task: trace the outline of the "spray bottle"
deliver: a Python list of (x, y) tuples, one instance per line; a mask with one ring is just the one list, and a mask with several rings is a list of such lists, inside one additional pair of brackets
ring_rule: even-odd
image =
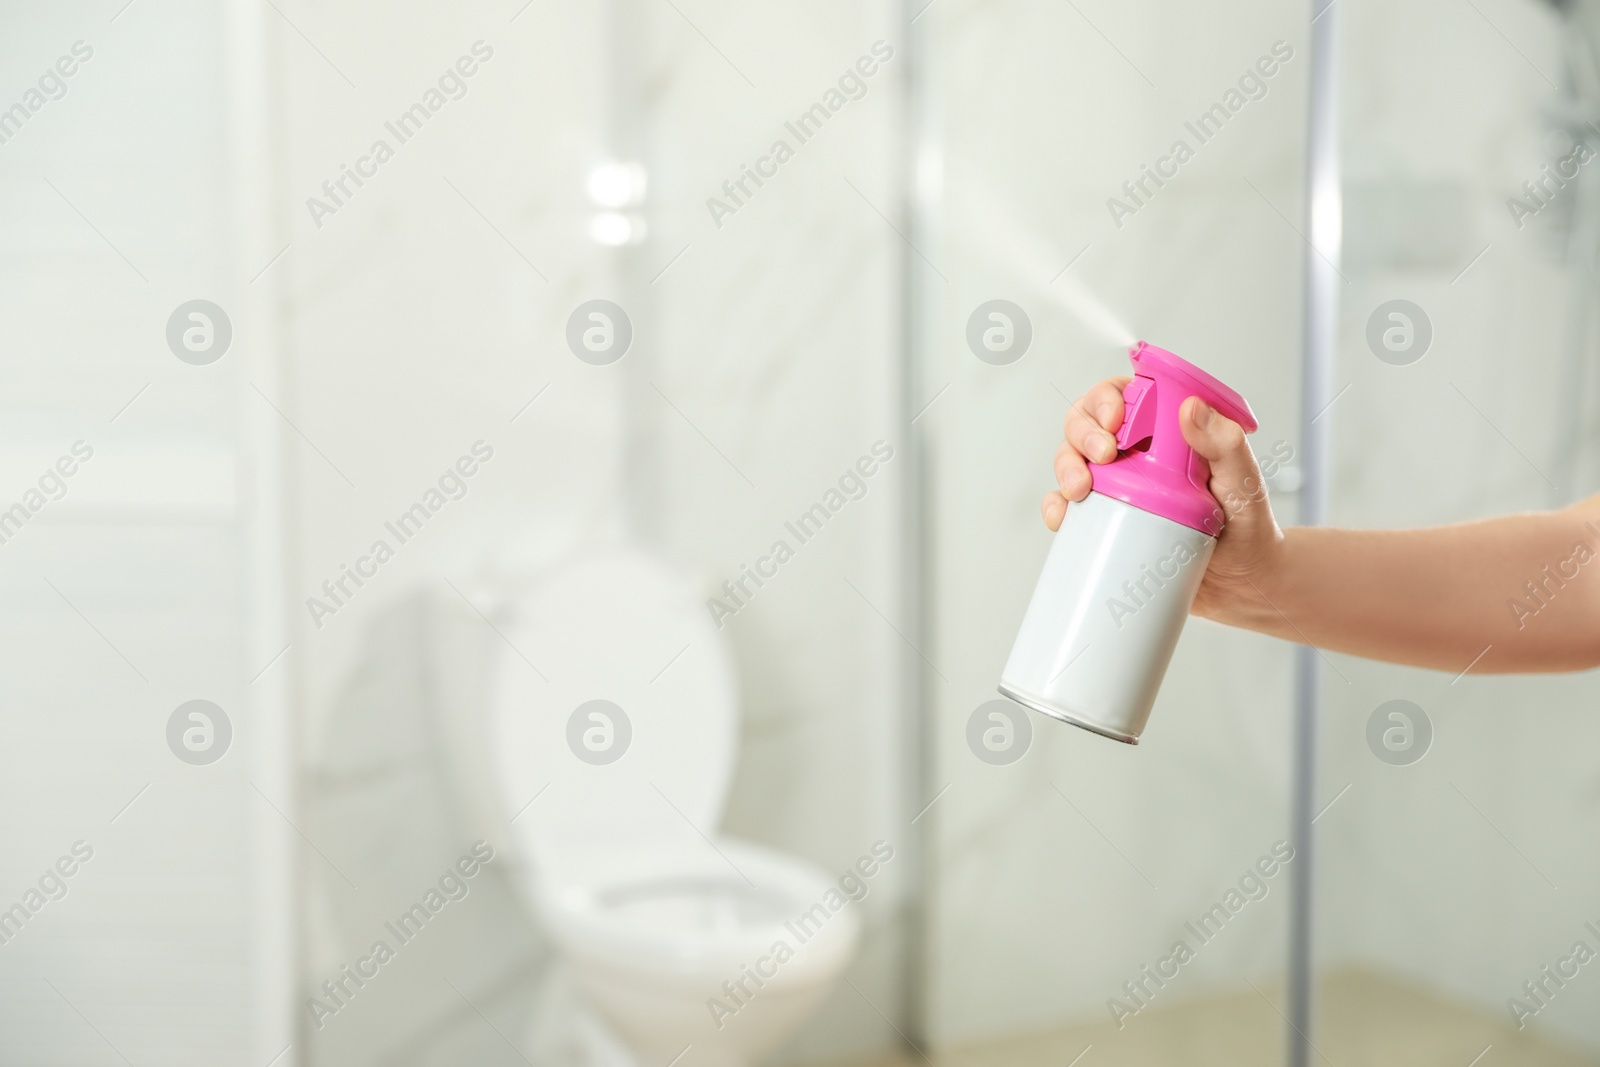
[(1243, 396), (1171, 352), (1140, 342), (1129, 351), (1135, 375), (1123, 392), (1124, 420), (1116, 435), (1117, 457), (1105, 464), (1089, 463), (1093, 488), (1084, 501), (1070, 505), (1053, 542), (998, 686), (1002, 694), (1041, 713), (1132, 745), (1137, 743), (1223, 526), (1223, 513), (1208, 489), (1209, 463), (1189, 447), (1179, 428), (1179, 406), (1194, 395), (1253, 433), (1258, 425)]

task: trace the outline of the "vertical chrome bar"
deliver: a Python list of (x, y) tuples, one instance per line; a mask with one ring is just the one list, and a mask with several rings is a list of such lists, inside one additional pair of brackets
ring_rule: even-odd
[[(904, 436), (905, 474), (899, 512), (901, 558), (899, 607), (908, 628), (901, 649), (900, 725), (903, 754), (902, 808), (908, 820), (916, 817), (933, 795), (936, 752), (928, 720), (925, 666), (913, 649), (924, 647), (932, 632), (932, 599), (927, 589), (932, 574), (926, 558), (926, 488), (928, 447), (920, 427), (911, 422), (924, 399), (923, 357), (936, 315), (936, 295), (931, 292), (916, 248), (937, 247), (937, 195), (929, 178), (938, 167), (940, 141), (933, 104), (935, 83), (929, 68), (933, 18), (923, 18), (931, 0), (901, 0), (896, 13), (897, 49), (901, 57), (901, 125), (896, 152), (901, 194), (900, 212), (907, 241), (900, 242), (899, 278), (901, 309), (897, 422)], [(908, 859), (902, 930), (900, 1030), (920, 1058), (928, 1046), (929, 956), (927, 949), (929, 900), (933, 886), (937, 816), (929, 812), (907, 828)]]
[[(1338, 151), (1338, 0), (1312, 0), (1311, 7), (1305, 202), (1310, 243), (1306, 253), (1302, 398), (1302, 463), (1304, 474), (1299, 520), (1304, 526), (1324, 522), (1328, 496), (1328, 426), (1337, 338), (1338, 293), (1342, 214)], [(1315, 1002), (1313, 937), (1315, 861), (1312, 820), (1315, 816), (1321, 665), (1317, 650), (1302, 645), (1295, 650), (1295, 709), (1291, 831), (1296, 857), (1293, 870), (1289, 956), (1289, 1006), (1288, 1063), (1293, 1067), (1309, 1067)]]

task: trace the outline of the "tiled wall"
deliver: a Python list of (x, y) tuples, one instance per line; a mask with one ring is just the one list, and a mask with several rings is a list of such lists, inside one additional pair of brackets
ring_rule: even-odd
[[(463, 830), (442, 807), (456, 789), (410, 711), (398, 712), (388, 738), (367, 683), (409, 661), (368, 632), (411, 633), (399, 620), (417, 589), (464, 610), (445, 578), (491, 616), (533, 574), (586, 545), (635, 541), (656, 551), (710, 594), (751, 564), (879, 441), (901, 447), (905, 428), (892, 423), (898, 304), (891, 181), (897, 98), (892, 65), (803, 146), (784, 129), (884, 35), (882, 11), (843, 5), (781, 13), (630, 3), (570, 7), (475, 4), (398, 20), (382, 4), (284, 9), (329, 58), (287, 34), (277, 52), (286, 99), (282, 184), (286, 231), (284, 333), (292, 386), (283, 406), (312, 443), (294, 441), (294, 603), (311, 595), (477, 438), (496, 450), (470, 490), (319, 628), (297, 611), (307, 713), (308, 807), (353, 864), (390, 884), (398, 867), (424, 871)], [(874, 843), (910, 832), (899, 810), (893, 667), (898, 650), (892, 541), (901, 473), (893, 461), (724, 626), (740, 672), (742, 744), (722, 829), (842, 871)], [(331, 1021), (312, 1038), (318, 1061), (346, 1063), (408, 1051), (418, 1063), (453, 1055), (510, 1055), (429, 970), (377, 1006)], [(786, 1055), (804, 1059), (888, 1046), (894, 1034), (878, 1011), (897, 1013), (895, 904), (900, 874), (892, 869), (867, 900), (867, 939), (851, 978)], [(319, 229), (302, 202), (480, 37), (494, 48), (462, 99), (450, 104)], [(527, 1026), (540, 943), (512, 895), (474, 904), (499, 952), (439, 964), (511, 1034)], [(383, 909), (312, 854), (306, 978), (313, 985), (347, 958)], [(588, 234), (590, 170), (613, 158), (648, 166), (644, 243), (607, 250)], [(571, 309), (596, 296), (622, 304), (636, 331), (624, 361), (589, 367), (567, 351), (563, 332)], [(797, 144), (796, 157), (719, 227), (706, 202), (782, 136)], [(478, 712), (454, 689), (448, 716)]]

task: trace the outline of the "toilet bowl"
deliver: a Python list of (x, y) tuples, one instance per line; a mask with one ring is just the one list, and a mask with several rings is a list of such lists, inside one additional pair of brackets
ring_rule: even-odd
[(736, 1067), (756, 1062), (790, 1035), (829, 993), (854, 955), (861, 932), (853, 908), (829, 909), (823, 898), (839, 899), (835, 877), (798, 858), (718, 833), (737, 749), (737, 696), (731, 653), (685, 580), (642, 552), (620, 551), (589, 556), (553, 572), (517, 601), (494, 663), (487, 736), (522, 892), (563, 957), (607, 1048), (627, 1050), (619, 1062)]

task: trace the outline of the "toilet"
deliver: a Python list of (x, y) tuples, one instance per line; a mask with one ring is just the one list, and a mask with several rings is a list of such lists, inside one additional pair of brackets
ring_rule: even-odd
[(719, 828), (737, 752), (738, 696), (731, 651), (692, 586), (660, 562), (637, 550), (595, 553), (553, 570), (513, 603), (493, 660), (486, 739), (522, 894), (564, 959), (585, 1008), (579, 1027), (592, 1063), (625, 1067), (737, 1067), (757, 1063), (795, 1031), (830, 992), (857, 950), (861, 922), (852, 906), (833, 913), (816, 906), (840, 877), (776, 850), (722, 835)]

